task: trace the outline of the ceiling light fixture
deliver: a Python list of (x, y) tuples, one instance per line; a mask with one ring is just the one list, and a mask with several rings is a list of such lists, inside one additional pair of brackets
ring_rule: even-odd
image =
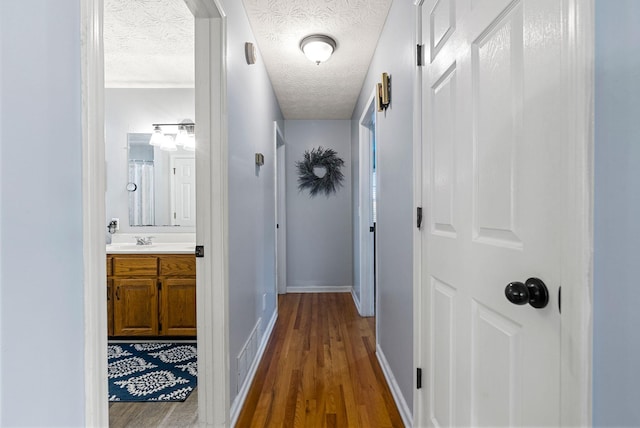
[(335, 50), (337, 45), (334, 39), (325, 35), (316, 34), (305, 37), (300, 44), (300, 48), (308, 59), (314, 62), (318, 65), (322, 62), (327, 61), (331, 56)]

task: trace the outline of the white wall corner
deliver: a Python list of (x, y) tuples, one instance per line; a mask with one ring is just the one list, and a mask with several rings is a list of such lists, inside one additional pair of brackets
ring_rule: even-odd
[(397, 406), (404, 424), (407, 427), (413, 427), (413, 419), (412, 414), (393, 373), (379, 344), (376, 347), (376, 354), (377, 358), (390, 389), (396, 405)]
[(355, 305), (359, 314), (362, 314), (361, 308), (360, 301), (357, 296), (355, 291), (355, 287), (352, 287), (351, 292), (352, 297)]
[(238, 393), (231, 406), (230, 411), (231, 426), (234, 427), (236, 423), (248, 394), (251, 385), (257, 372), (257, 369), (266, 349), (268, 343), (275, 326), (278, 316), (278, 310), (276, 308), (265, 330), (265, 333), (261, 339), (260, 345), (243, 383)]

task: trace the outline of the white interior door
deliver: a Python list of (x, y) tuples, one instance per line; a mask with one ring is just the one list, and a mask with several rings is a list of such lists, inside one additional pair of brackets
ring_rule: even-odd
[(172, 224), (175, 225), (195, 227), (196, 199), (196, 187), (195, 158), (182, 158), (176, 157), (172, 159), (172, 169), (171, 167), (173, 196), (172, 201)]
[[(555, 0), (425, 0), (421, 10), (425, 58), (422, 77), (423, 121), (423, 199), (427, 208), (422, 233), (422, 252), (423, 344), (421, 359), (428, 363), (421, 406), (425, 411), (420, 426), (560, 426), (560, 316), (557, 299), (563, 260), (562, 245), (562, 205), (566, 144), (562, 105), (566, 102), (561, 71), (563, 39), (562, 2)], [(505, 287), (512, 282), (524, 282), (533, 276), (545, 282), (549, 292), (549, 304), (542, 309), (510, 303), (505, 296)]]

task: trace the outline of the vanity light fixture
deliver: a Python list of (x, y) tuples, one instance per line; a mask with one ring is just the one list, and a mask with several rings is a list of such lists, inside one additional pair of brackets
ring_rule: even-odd
[(183, 146), (183, 149), (187, 151), (195, 151), (195, 135), (193, 134), (189, 134)]
[[(195, 123), (187, 119), (179, 123), (166, 123), (152, 124), (154, 131), (150, 141), (149, 142), (150, 145), (159, 146), (161, 150), (168, 151), (176, 151), (178, 146), (182, 146), (184, 150), (191, 151), (195, 151)], [(162, 129), (168, 127), (177, 128), (177, 133), (165, 133), (166, 132)]]
[(322, 62), (326, 61), (331, 57), (337, 46), (336, 41), (327, 35), (315, 34), (305, 37), (300, 44), (300, 48), (308, 59), (314, 62), (318, 65)]
[(153, 125), (154, 129), (152, 136), (149, 142), (150, 145), (155, 146), (161, 146), (161, 145), (163, 141), (164, 134), (163, 136), (162, 129), (157, 125)]
[(188, 138), (188, 133), (186, 127), (182, 125), (178, 125), (178, 133), (175, 140), (175, 144), (178, 146), (184, 146), (184, 145), (189, 137)]
[(174, 139), (172, 135), (165, 134), (160, 149), (164, 151), (177, 151), (177, 146)]

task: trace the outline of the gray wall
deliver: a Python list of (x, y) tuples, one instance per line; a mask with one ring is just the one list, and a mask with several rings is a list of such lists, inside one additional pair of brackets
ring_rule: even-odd
[[(127, 133), (152, 133), (152, 123), (177, 123), (185, 119), (195, 120), (195, 108), (194, 89), (147, 89), (135, 88), (117, 89), (105, 89), (105, 156), (107, 172), (106, 207), (105, 227), (112, 218), (120, 218), (120, 233), (148, 233), (195, 232), (195, 227), (162, 227), (158, 228), (144, 227), (130, 227), (128, 215), (128, 192), (125, 187), (128, 180)], [(169, 206), (167, 192), (164, 206)], [(157, 221), (161, 218), (161, 213), (156, 213)], [(168, 182), (164, 186), (168, 192)], [(166, 212), (164, 218), (168, 221)]]
[[(390, 73), (392, 80), (392, 104), (386, 113), (378, 113), (378, 210), (377, 233), (378, 284), (378, 341), (410, 409), (413, 401), (413, 271), (412, 255), (413, 201), (413, 137), (412, 133), (413, 121), (414, 32), (415, 15), (412, 1), (393, 1), (392, 6), (352, 118), (352, 144), (358, 145), (358, 122), (375, 85), (383, 72)], [(356, 194), (354, 194), (354, 207), (358, 207)], [(354, 225), (357, 220), (357, 212), (354, 212)], [(352, 152), (357, 153), (357, 147)]]
[[(262, 319), (262, 331), (271, 318), (276, 308), (275, 262), (275, 194), (274, 183), (275, 165), (274, 120), (282, 121), (282, 116), (264, 65), (259, 56), (256, 65), (247, 65), (244, 58), (244, 42), (255, 42), (242, 2), (234, 0), (225, 0), (223, 6), (227, 15), (228, 43), (227, 81), (228, 85), (229, 183), (229, 343), (231, 374), (230, 379), (231, 400), (236, 396), (236, 357), (259, 319)], [(266, 163), (258, 169), (255, 164), (255, 152), (264, 153)], [(266, 293), (266, 306), (263, 311), (262, 302)]]
[(31, 0), (1, 0), (0, 8), (0, 426), (55, 426), (76, 427), (84, 425), (84, 356), (82, 214), (80, 0)]
[(640, 60), (638, 53), (640, 42), (640, 2), (633, 0), (596, 0), (595, 131), (595, 226), (593, 390), (593, 422), (595, 426), (640, 426), (640, 309), (640, 293), (637, 288), (640, 271), (640, 150)]
[[(287, 120), (284, 125), (287, 144), (286, 154), (287, 248), (287, 287), (314, 287), (351, 286), (353, 270), (351, 235), (352, 235), (351, 176), (350, 120)], [(323, 194), (310, 197), (308, 190), (298, 191), (296, 162), (303, 159), (304, 151), (319, 147), (334, 149), (345, 164), (342, 170), (344, 177), (343, 187), (329, 197)]]

